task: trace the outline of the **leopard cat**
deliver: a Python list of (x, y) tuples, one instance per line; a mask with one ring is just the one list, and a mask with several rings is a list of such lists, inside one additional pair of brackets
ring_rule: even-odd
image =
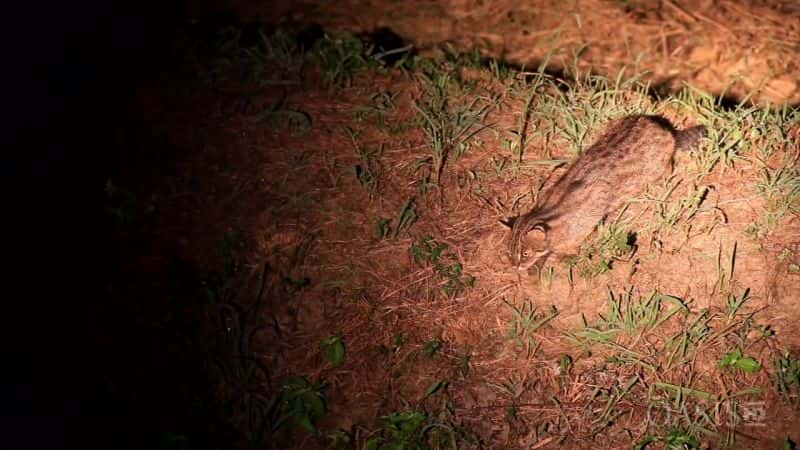
[(697, 126), (677, 131), (667, 119), (659, 116), (635, 115), (622, 118), (611, 124), (603, 135), (577, 158), (554, 184), (541, 193), (535, 206), (530, 212), (503, 222), (512, 229), (508, 248), (512, 264), (522, 271), (535, 265), (539, 266), (550, 255), (567, 256), (576, 254), (581, 243), (608, 215), (618, 210), (631, 198), (642, 193), (648, 185), (672, 172), (674, 152), (692, 149), (706, 136), (706, 127)]

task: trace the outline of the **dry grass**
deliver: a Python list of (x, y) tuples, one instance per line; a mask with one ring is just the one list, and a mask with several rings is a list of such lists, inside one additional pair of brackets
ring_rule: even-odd
[[(219, 241), (235, 227), (248, 243), (233, 252), (251, 281), (243, 285), (238, 301), (250, 304), (259, 274), (266, 261), (268, 288), (248, 351), (266, 369), (262, 395), (276, 395), (285, 379), (296, 376), (325, 381), (328, 414), (317, 426), (324, 434), (343, 429), (360, 448), (380, 431), (379, 417), (402, 411), (422, 411), (459, 439), (456, 448), (467, 448), (470, 435), (490, 448), (618, 448), (678, 429), (716, 447), (773, 448), (789, 434), (797, 441), (798, 410), (784, 404), (770, 386), (771, 359), (780, 348), (800, 346), (794, 324), (798, 318), (796, 274), (790, 269), (799, 259), (794, 215), (783, 216), (764, 240), (754, 237), (747, 227), (765, 214), (756, 189), (760, 166), (715, 164), (708, 175), (698, 155), (681, 155), (673, 179), (630, 205), (623, 218), (637, 234), (637, 249), (632, 259), (615, 261), (611, 271), (583, 278), (560, 261), (541, 274), (520, 274), (504, 260), (505, 234), (497, 221), (530, 208), (539, 189), (562, 172), (548, 163), (575, 155), (561, 134), (536, 134), (540, 128), (519, 126), (527, 119), (526, 105), (536, 108), (521, 78), (502, 80), (480, 67), (456, 68), (463, 87), (475, 82), (477, 89), (460, 91), (450, 105), (482, 95), (496, 102), (460, 158), (451, 155), (431, 180), (430, 143), (412, 103), (426, 95), (423, 84), (407, 70), (368, 70), (356, 73), (347, 87), (331, 88), (310, 68), (300, 90), (263, 89), (253, 109), (219, 112), (242, 96), (238, 90), (202, 91), (177, 101), (203, 118), (191, 131), (174, 128), (184, 118), (166, 110), (153, 114), (153, 125), (172, 137), (177, 148), (203, 148), (179, 159), (179, 175), (158, 182), (159, 222), (155, 239), (168, 241), (179, 228), (186, 242), (179, 252), (210, 267), (221, 264)], [(609, 37), (582, 57), (609, 69), (630, 62), (640, 50), (664, 47), (642, 60), (659, 77), (669, 77), (662, 68), (709, 32), (715, 37), (709, 45), (721, 54), (745, 38), (730, 17), (744, 15), (732, 1), (694, 10), (668, 0), (659, 12), (632, 6), (623, 23), (610, 20), (617, 11), (600, 2), (581, 2), (580, 14), (562, 27), (559, 49), (581, 45), (606, 32)], [(509, 39), (502, 51), (512, 61), (541, 60), (539, 42), (552, 34), (555, 7), (539, 18), (507, 2), (488, 2), (474, 9), (457, 1), (448, 12), (479, 35), (475, 21), (502, 34), (510, 13), (519, 21), (536, 20), (542, 31)], [(654, 291), (679, 297), (687, 308), (652, 329), (637, 325), (606, 343), (586, 338), (590, 325), (607, 332), (609, 291), (617, 295), (631, 288), (631, 307)], [(297, 131), (291, 124), (253, 122), (251, 112), (282, 97), (285, 108), (311, 117), (310, 129)], [(769, 404), (768, 426), (731, 422), (731, 411), (750, 400)], [(413, 260), (411, 246), (429, 236), (448, 247), (440, 265)], [(319, 341), (338, 334), (347, 347), (346, 363), (334, 367), (320, 354)], [(755, 374), (716, 365), (736, 347), (765, 366)], [(293, 448), (322, 448), (325, 438), (278, 430), (270, 438)], [(374, 102), (375, 93), (390, 93), (394, 103), (384, 116), (359, 119), (355, 111)], [(691, 108), (646, 98), (645, 105), (675, 119), (699, 119)], [(452, 292), (444, 289), (450, 275), (441, 268), (456, 264), (475, 279), (474, 286)], [(751, 33), (775, 19), (775, 10), (753, 5)], [(795, 30), (790, 25), (779, 41), (760, 30), (758, 43), (776, 51)], [(398, 214), (412, 198), (417, 219), (398, 229)], [(354, 166), (366, 167), (368, 157), (375, 183), (371, 189), (359, 182)], [(750, 299), (731, 315), (726, 301), (750, 288)], [(526, 143), (520, 154), (507, 144), (511, 135)], [(693, 332), (694, 341), (681, 351), (675, 341)], [(627, 44), (626, 53), (607, 57), (603, 50)], [(693, 327), (708, 309), (708, 331)], [(602, 129), (603, 119), (588, 131), (587, 142)], [(148, 94), (157, 97), (170, 86), (153, 86)], [(379, 233), (382, 218), (388, 224), (396, 233)], [(769, 323), (775, 337), (757, 327)], [(667, 302), (653, 314), (668, 312)], [(429, 355), (433, 341), (442, 347)]]
[(561, 49), (554, 59), (555, 66), (568, 67), (575, 49), (582, 49), (581, 66), (602, 73), (611, 74), (637, 60), (647, 70), (653, 85), (675, 90), (685, 81), (711, 92), (726, 92), (739, 98), (752, 94), (760, 101), (797, 103), (800, 99), (800, 89), (793, 74), (798, 64), (797, 43), (800, 39), (799, 10), (794, 2), (787, 0), (742, 2), (734, 0), (706, 1), (702, 0), (634, 1), (584, 0), (572, 2), (546, 0), (533, 2), (458, 0), (446, 2), (405, 2), (399, 4), (351, 0), (334, 3), (304, 2), (278, 2), (267, 7), (252, 2), (237, 4), (234, 8), (244, 18), (291, 16), (298, 20), (322, 24), (327, 29), (341, 31), (370, 31), (379, 27), (389, 27), (421, 48), (428, 48), (446, 42), (453, 42), (464, 51), (479, 47), (484, 55), (529, 67), (538, 65), (552, 46)]

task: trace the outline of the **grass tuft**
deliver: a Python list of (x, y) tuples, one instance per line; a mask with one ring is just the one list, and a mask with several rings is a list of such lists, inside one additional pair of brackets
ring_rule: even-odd
[(426, 237), (413, 244), (410, 250), (412, 257), (416, 263), (431, 266), (439, 279), (439, 287), (446, 296), (455, 296), (464, 290), (473, 286), (476, 279), (471, 275), (464, 273), (462, 265), (454, 254), (448, 251), (449, 247), (447, 244), (438, 242), (430, 237)]
[(492, 95), (469, 98), (465, 96), (462, 88), (450, 73), (440, 70), (430, 73), (421, 73), (419, 77), (421, 81), (424, 93), (423, 98), (414, 101), (414, 107), (419, 115), (421, 125), (428, 139), (428, 145), (431, 152), (430, 164), (434, 182), (439, 186), (445, 164), (450, 157), (457, 159), (470, 148), (470, 139), (487, 127), (484, 123), (486, 116), (497, 104), (498, 98)]

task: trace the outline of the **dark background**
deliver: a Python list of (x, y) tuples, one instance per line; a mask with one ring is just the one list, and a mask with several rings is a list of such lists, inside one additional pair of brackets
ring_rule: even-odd
[(180, 2), (93, 2), (20, 3), (4, 11), (3, 38), (3, 119), (5, 126), (2, 171), (3, 234), (5, 238), (2, 328), (2, 428), (2, 448), (137, 447), (139, 443), (126, 441), (120, 430), (136, 430), (145, 419), (121, 405), (114, 411), (113, 400), (96, 398), (104, 377), (119, 370), (119, 359), (108, 355), (115, 342), (106, 342), (97, 325), (114, 313), (103, 307), (103, 279), (115, 262), (103, 218), (104, 180), (114, 171), (119, 154), (113, 143), (113, 128), (123, 122), (136, 80), (162, 70), (169, 61), (168, 45), (174, 32), (186, 19), (184, 5)]

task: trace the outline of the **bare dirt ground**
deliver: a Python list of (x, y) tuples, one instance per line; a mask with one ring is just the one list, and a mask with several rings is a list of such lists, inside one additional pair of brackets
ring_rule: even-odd
[[(244, 0), (231, 2), (231, 7), (246, 21), (294, 20), (305, 23), (320, 23), (326, 30), (369, 31), (386, 26), (419, 48), (450, 42), (462, 49), (479, 48), (483, 55), (521, 66), (535, 67), (553, 46), (560, 49), (553, 61), (556, 65), (567, 66), (579, 48), (581, 65), (609, 75), (636, 64), (647, 71), (654, 85), (673, 89), (687, 82), (717, 94), (727, 93), (739, 99), (750, 96), (759, 101), (796, 104), (800, 99), (800, 87), (795, 76), (799, 66), (797, 44), (800, 39), (800, 7), (794, 1), (674, 0), (652, 1), (489, 1), (475, 0), (386, 2), (353, 0), (336, 2), (272, 2), (268, 4)], [(206, 9), (197, 5), (198, 14)]]
[[(135, 292), (150, 293), (183, 288), (175, 267), (191, 266), (203, 283), (194, 293), (210, 301), (181, 303), (185, 294), (167, 295), (169, 315), (142, 318), (153, 323), (200, 323), (196, 337), (210, 355), (231, 361), (211, 370), (222, 402), (232, 407), (227, 419), (241, 435), (237, 446), (264, 448), (363, 448), (375, 436), (410, 448), (628, 448), (650, 436), (667, 436), (672, 429), (690, 430), (700, 448), (779, 448), (787, 438), (800, 442), (800, 411), (775, 392), (773, 360), (785, 350), (798, 351), (800, 222), (794, 213), (783, 217), (765, 237), (754, 237), (752, 225), (764, 219), (765, 204), (756, 187), (763, 170), (750, 155), (730, 168), (721, 164), (702, 177), (696, 157), (678, 155), (674, 177), (649, 192), (666, 200), (633, 202), (624, 216), (637, 235), (635, 254), (602, 273), (586, 277), (559, 261), (539, 273), (522, 273), (510, 267), (505, 252), (507, 234), (497, 221), (527, 211), (541, 185), (562, 172), (536, 162), (573, 157), (565, 144), (532, 142), (521, 170), (505, 167), (514, 158), (502, 138), (517, 129), (525, 104), (486, 69), (458, 69), (464, 80), (477, 80), (499, 99), (462, 157), (449, 159), (437, 184), (423, 162), (431, 156), (430, 141), (416, 120), (414, 101), (426, 97), (417, 79), (400, 70), (358, 72), (350, 83), (330, 89), (318, 68), (307, 68), (299, 89), (227, 81), (206, 89), (185, 86), (186, 69), (141, 83), (131, 113), (137, 123), (119, 131), (119, 144), (128, 150), (110, 189), (117, 219), (128, 223), (117, 230), (123, 272)], [(552, 67), (560, 70), (572, 64), (614, 77), (625, 66), (664, 93), (675, 93), (686, 83), (732, 100), (796, 105), (800, 100), (800, 8), (793, 2), (678, 1), (646, 2), (455, 1), (230, 3), (244, 23), (320, 24), (327, 31), (361, 32), (387, 26), (426, 55), (446, 43), (520, 66), (537, 66), (553, 48)], [(588, 345), (580, 333), (610, 316), (608, 298), (623, 299), (628, 291), (634, 303), (656, 291), (689, 306), (658, 329), (638, 329), (609, 345)], [(319, 435), (270, 426), (277, 407), (263, 398), (286, 392), (285, 380), (298, 376), (325, 383), (325, 416), (315, 420)], [(404, 441), (389, 432), (378, 418), (409, 411), (425, 411), (429, 434)], [(690, 216), (680, 215), (673, 226), (653, 231), (660, 205), (672, 206), (706, 188), (702, 203)], [(722, 370), (715, 365), (736, 347), (760, 363), (760, 371)], [(346, 345), (346, 361), (340, 365), (327, 360), (319, 343), (333, 336)], [(279, 103), (306, 116), (276, 121), (257, 113)], [(438, 261), (418, 257), (427, 236), (446, 246)], [(735, 422), (735, 409), (766, 408), (765, 417)], [(666, 108), (660, 111), (682, 127), (698, 119)], [(766, 164), (796, 159), (797, 148), (785, 148)], [(745, 307), (728, 316), (729, 301), (745, 297)], [(126, 222), (127, 207), (137, 210), (135, 221)], [(211, 8), (194, 4), (198, 17)], [(662, 314), (674, 305), (664, 296)]]

